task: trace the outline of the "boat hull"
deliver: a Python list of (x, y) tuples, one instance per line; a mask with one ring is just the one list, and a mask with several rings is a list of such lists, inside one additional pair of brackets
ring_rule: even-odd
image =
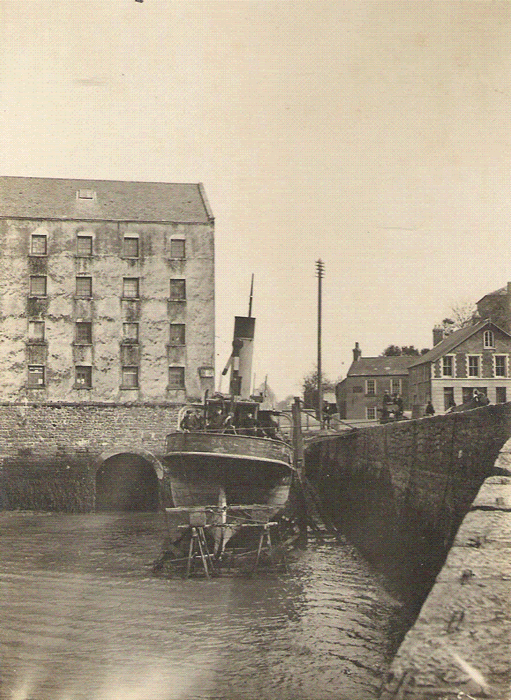
[(174, 505), (180, 507), (217, 506), (222, 489), (228, 506), (257, 504), (271, 506), (276, 512), (286, 505), (293, 473), (291, 448), (285, 443), (279, 441), (249, 436), (231, 435), (202, 432), (191, 433), (181, 432), (168, 435), (164, 466), (169, 478)]

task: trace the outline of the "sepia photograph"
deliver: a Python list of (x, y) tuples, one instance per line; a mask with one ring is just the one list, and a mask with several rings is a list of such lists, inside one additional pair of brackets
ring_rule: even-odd
[(0, 700), (511, 700), (511, 4), (506, 0), (0, 0)]

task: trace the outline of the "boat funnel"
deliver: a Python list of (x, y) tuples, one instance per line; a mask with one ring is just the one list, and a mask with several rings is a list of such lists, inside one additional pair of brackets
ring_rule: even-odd
[(251, 316), (247, 317), (235, 316), (233, 346), (231, 362), (230, 393), (235, 396), (239, 396), (242, 398), (249, 398), (251, 386), (252, 368), (253, 346), (255, 327), (255, 318)]

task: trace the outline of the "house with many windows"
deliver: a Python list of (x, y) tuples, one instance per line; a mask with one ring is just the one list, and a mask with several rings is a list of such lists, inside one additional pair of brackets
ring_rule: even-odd
[(419, 358), (415, 358), (409, 367), (411, 399), (414, 407), (414, 415), (421, 416), (427, 401), (431, 400), (436, 412), (443, 412), (454, 406), (470, 401), (475, 389), (486, 394), (491, 403), (505, 403), (511, 396), (510, 358), (511, 354), (511, 335), (490, 320), (484, 320), (460, 329), (443, 338), (439, 337), (437, 328), (433, 338), (437, 341), (431, 350)]
[(363, 357), (357, 342), (353, 351), (353, 362), (348, 371), (346, 378), (339, 383), (336, 388), (337, 402), (340, 418), (348, 420), (367, 420), (374, 421), (379, 419), (385, 393), (392, 395), (398, 394), (403, 400), (403, 409), (409, 411), (408, 368), (415, 358), (407, 355), (393, 356)]
[(214, 220), (202, 184), (185, 184), (7, 177), (0, 177), (0, 238), (2, 249), (0, 260), (0, 401), (125, 403), (140, 402), (179, 402), (200, 397), (214, 385)]

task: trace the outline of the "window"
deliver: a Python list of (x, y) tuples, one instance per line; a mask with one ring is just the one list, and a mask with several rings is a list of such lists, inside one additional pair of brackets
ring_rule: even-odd
[(28, 337), (30, 341), (40, 342), (44, 341), (45, 337), (45, 323), (41, 321), (29, 321), (28, 328)]
[(369, 420), (376, 420), (377, 415), (376, 412), (376, 407), (366, 407), (366, 418)]
[(45, 382), (45, 367), (40, 365), (32, 365), (28, 367), (28, 387), (40, 387), (44, 386)]
[(181, 389), (185, 387), (185, 367), (169, 367), (169, 389)]
[(391, 394), (400, 394), (401, 392), (401, 380), (399, 379), (391, 379), (390, 387), (391, 391)]
[(91, 366), (75, 366), (75, 386), (78, 388), (92, 388), (92, 370)]
[(46, 296), (47, 292), (47, 280), (46, 276), (30, 276), (30, 296)]
[(175, 324), (171, 323), (170, 326), (170, 345), (185, 345), (185, 324)]
[(376, 381), (371, 379), (367, 379), (369, 380), (366, 380), (366, 395), (375, 395), (376, 393)]
[(454, 377), (454, 359), (452, 355), (447, 355), (441, 358), (441, 362), (442, 376), (447, 377)]
[(507, 355), (494, 355), (494, 377), (507, 377)]
[(78, 344), (92, 344), (92, 322), (76, 322), (76, 333), (75, 337)]
[(76, 297), (85, 297), (89, 298), (92, 297), (92, 277), (76, 277)]
[(125, 365), (122, 369), (122, 388), (138, 388), (139, 372), (138, 367), (131, 366), (131, 367)]
[(139, 241), (138, 237), (124, 237), (123, 244), (123, 257), (135, 258), (139, 258)]
[(496, 403), (506, 403), (507, 401), (507, 394), (506, 387), (496, 387)]
[(88, 189), (81, 189), (77, 191), (77, 199), (82, 200), (92, 200), (96, 199), (96, 193), (94, 190)]
[(494, 335), (492, 331), (488, 330), (486, 330), (485, 332), (484, 330), (483, 341), (483, 347), (486, 348), (493, 348), (494, 346)]
[(31, 239), (31, 243), (30, 254), (33, 255), (43, 255), (43, 256), (47, 254), (47, 235), (42, 235), (32, 234)]
[(173, 258), (181, 259), (185, 258), (185, 239), (171, 239), (171, 249), (170, 254), (172, 259)]
[(80, 256), (88, 257), (92, 256), (92, 240), (93, 242), (92, 236), (83, 236), (81, 235), (77, 237), (77, 255)]
[(170, 282), (170, 300), (186, 300), (186, 281), (183, 279), (171, 279)]
[(123, 298), (139, 298), (139, 278), (123, 278)]
[(138, 343), (139, 337), (139, 323), (123, 323), (123, 339), (127, 342)]
[(480, 377), (480, 357), (477, 355), (468, 355), (468, 377)]
[(444, 399), (444, 410), (446, 411), (450, 408), (455, 406), (454, 395), (454, 387), (444, 387), (443, 391)]

